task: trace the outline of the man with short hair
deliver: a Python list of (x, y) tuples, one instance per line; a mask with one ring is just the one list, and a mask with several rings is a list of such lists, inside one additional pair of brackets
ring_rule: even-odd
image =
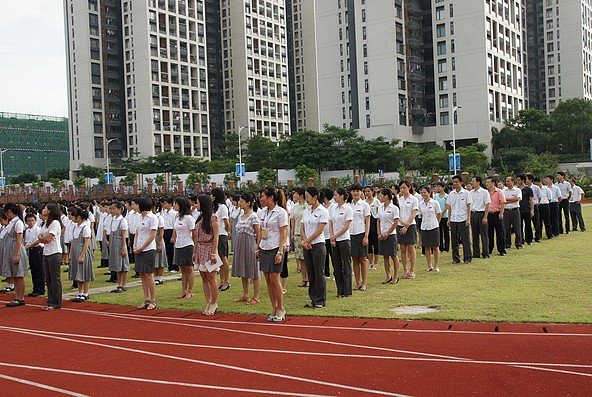
[[(497, 249), (500, 256), (506, 256), (504, 229), (504, 209), (506, 202), (505, 196), (501, 190), (497, 188), (495, 179), (491, 177), (486, 179), (486, 186), (490, 199), (488, 218), (488, 230), (489, 252), (493, 252), (494, 246), (494, 240), (497, 247)], [(495, 241), (494, 238), (494, 232), (495, 234)]]
[(471, 223), (470, 220), (472, 198), (468, 191), (462, 187), (462, 180), (460, 175), (453, 176), (453, 189), (449, 194), (446, 209), (449, 214), (448, 223), (450, 227), (451, 235), (453, 263), (460, 263), (459, 244), (459, 236), (463, 247), (464, 263), (469, 264), (472, 260), (472, 255), (469, 231)]
[(473, 257), (479, 258), (481, 255), (480, 245), (479, 240), (481, 239), (483, 250), (482, 255), (483, 259), (489, 258), (489, 242), (487, 225), (490, 202), (490, 197), (489, 192), (482, 187), (482, 179), (479, 175), (471, 179), (471, 184), (473, 188), (470, 192), (472, 201), (471, 210), (471, 225), (473, 248)]
[(526, 177), (526, 185), (530, 187), (532, 191), (533, 195), (534, 209), (534, 215), (532, 218), (532, 223), (534, 227), (534, 242), (540, 243), (542, 236), (542, 230), (540, 220), (540, 215), (539, 206), (541, 198), (541, 191), (539, 187), (533, 182), (535, 178), (533, 174), (527, 172)]
[(532, 245), (533, 235), (532, 225), (531, 220), (534, 216), (534, 197), (532, 189), (526, 185), (526, 176), (523, 174), (517, 176), (518, 187), (522, 190), (522, 198), (519, 203), (520, 214), (521, 222), (520, 221), (522, 241), (526, 241), (527, 245)]
[(558, 171), (556, 175), (557, 179), (555, 186), (559, 188), (561, 196), (561, 200), (559, 200), (558, 206), (559, 214), (558, 225), (560, 234), (564, 233), (563, 221), (561, 216), (561, 212), (563, 212), (563, 216), (565, 219), (565, 234), (569, 234), (570, 228), (570, 211), (569, 207), (570, 203), (570, 199), (572, 194), (571, 184), (566, 180), (566, 173), (562, 171)]
[(504, 216), (505, 232), (505, 243), (506, 249), (511, 248), (511, 240), (512, 228), (515, 235), (515, 245), (517, 249), (522, 249), (522, 240), (520, 212), (519, 208), (522, 197), (522, 191), (514, 185), (514, 178), (509, 175), (506, 179), (506, 186), (503, 190), (506, 200)]
[(586, 231), (584, 220), (582, 215), (581, 204), (581, 200), (585, 198), (584, 191), (580, 187), (575, 184), (576, 180), (572, 178), (570, 181), (572, 192), (570, 199), (570, 211), (573, 228), (573, 232), (578, 230), (578, 224), (582, 232)]
[(540, 218), (540, 222), (541, 234), (543, 225), (544, 225), (546, 234), (548, 239), (554, 238), (552, 227), (551, 218), (550, 203), (549, 201), (553, 194), (547, 186), (543, 185), (541, 179), (538, 177), (534, 177), (534, 183), (540, 188), (541, 196), (539, 204)]
[(557, 186), (553, 184), (554, 180), (553, 175), (547, 175), (544, 180), (545, 185), (549, 189), (550, 193), (549, 198), (549, 205), (551, 224), (553, 235), (555, 237), (559, 236), (559, 226), (560, 218), (559, 207), (559, 203), (562, 199), (560, 190)]

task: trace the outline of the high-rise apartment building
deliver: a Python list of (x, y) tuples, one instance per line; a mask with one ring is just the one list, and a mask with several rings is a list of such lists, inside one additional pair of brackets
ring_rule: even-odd
[(105, 145), (108, 146), (110, 159), (151, 156), (164, 151), (174, 151), (189, 156), (210, 157), (210, 135), (205, 17), (203, 0), (152, 0), (146, 1), (96, 0), (79, 1), (65, 0), (70, 92), (71, 138), (71, 169), (76, 170), (83, 164), (105, 167)]
[(592, 3), (587, 0), (526, 0), (529, 16), (528, 33), (529, 37), (529, 73), (531, 81), (529, 95), (531, 106), (540, 109), (550, 112), (563, 100), (575, 97), (592, 99)]

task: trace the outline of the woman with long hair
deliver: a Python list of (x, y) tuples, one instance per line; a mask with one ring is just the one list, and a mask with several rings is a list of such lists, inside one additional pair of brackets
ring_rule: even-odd
[[(235, 226), (235, 232), (233, 235), (233, 247), (234, 249), (232, 271), (232, 277), (242, 277), (243, 296), (234, 302), (246, 302), (249, 304), (259, 304), (260, 271), (258, 262), (255, 257), (255, 253), (260, 232), (260, 223), (258, 218), (252, 209), (253, 199), (251, 193), (245, 193), (238, 196), (238, 204), (242, 213), (239, 217)], [(253, 283), (253, 298), (249, 298), (249, 285), (251, 279)]]
[(157, 200), (153, 200), (153, 205), (152, 210), (153, 214), (157, 217), (158, 221), (158, 227), (155, 239), (156, 241), (155, 269), (154, 273), (155, 285), (160, 285), (164, 283), (163, 277), (164, 273), (164, 269), (167, 265), (166, 248), (164, 241), (164, 220), (161, 214), (161, 203)]
[[(399, 199), (400, 220), (397, 229), (397, 238), (401, 249), (402, 263), (405, 274), (402, 278), (409, 279), (414, 279), (416, 275), (415, 271), (416, 257), (415, 245), (417, 244), (416, 217), (419, 209), (419, 202), (413, 194), (413, 188), (409, 181), (404, 180), (399, 183), (399, 186), (401, 195)], [(409, 270), (407, 270), (407, 262), (410, 262)]]
[(135, 268), (140, 275), (144, 296), (144, 302), (136, 308), (143, 309), (152, 310), (156, 308), (155, 293), (155, 284), (153, 276), (155, 266), (156, 248), (156, 243), (155, 239), (158, 228), (158, 218), (152, 212), (153, 203), (151, 198), (140, 198), (136, 200), (140, 216), (134, 242)]
[[(386, 280), (381, 284), (386, 284), (390, 283), (395, 284), (399, 282), (398, 272), (399, 266), (399, 262), (397, 256), (397, 227), (399, 219), (399, 208), (393, 202), (392, 190), (384, 188), (379, 191), (378, 198), (381, 203), (377, 211), (378, 219), (377, 223), (378, 231), (378, 254), (382, 255), (384, 259), (385, 270), (386, 274)], [(393, 273), (391, 273), (390, 264), (391, 260), (393, 263)]]
[[(431, 191), (429, 187), (424, 185), (419, 188), (422, 199), (419, 204), (419, 209), (422, 219), (421, 227), (422, 229), (422, 245), (425, 249), (425, 255), (428, 267), (427, 271), (439, 272), (439, 247), (440, 243), (439, 238), (440, 237), (439, 226), (442, 214), (442, 211), (438, 202), (431, 197)], [(433, 254), (433, 263), (432, 260), (432, 252)]]
[(217, 288), (221, 291), (225, 291), (230, 288), (229, 279), (229, 264), (228, 260), (229, 252), (229, 246), (228, 242), (231, 237), (231, 227), (229, 219), (229, 210), (225, 202), (225, 195), (221, 188), (215, 188), (211, 190), (211, 195), (213, 202), (213, 210), (219, 222), (218, 254), (222, 262), (220, 272), (220, 282)]
[(369, 236), (371, 221), (371, 209), (369, 204), (362, 199), (362, 187), (358, 184), (353, 184), (350, 189), (352, 200), (351, 204), (353, 212), (353, 218), (350, 229), (352, 253), (353, 268), (355, 280), (355, 288), (360, 291), (366, 291), (367, 275), (368, 269), (366, 259), (368, 255)]
[(127, 220), (125, 217), (125, 207), (120, 201), (114, 201), (111, 206), (112, 218), (110, 224), (109, 239), (108, 243), (109, 251), (109, 266), (111, 272), (115, 272), (117, 277), (118, 287), (111, 292), (117, 293), (121, 293), (126, 291), (127, 276), (130, 268), (127, 245), (128, 230), (129, 228)]
[(25, 305), (25, 282), (24, 278), (28, 272), (29, 262), (23, 238), (24, 228), (24, 223), (22, 219), (22, 210), (20, 205), (9, 203), (4, 206), (4, 210), (9, 222), (6, 227), (7, 231), (4, 237), (2, 250), (3, 254), (2, 275), (8, 279), (8, 283), (14, 284), (15, 297), (13, 301), (6, 304), (7, 307), (15, 307)]
[(333, 252), (333, 261), (334, 273), (338, 297), (346, 297), (352, 295), (352, 274), (351, 259), (350, 226), (353, 219), (353, 212), (352, 208), (347, 202), (348, 192), (343, 188), (337, 188), (334, 194), (334, 198), (336, 205), (329, 214), (329, 221), (331, 248)]
[(378, 199), (374, 195), (374, 191), (371, 185), (364, 188), (364, 199), (370, 207), (370, 224), (368, 236), (368, 251), (369, 269), (374, 270), (378, 268), (378, 235), (377, 222), (378, 216), (377, 214), (380, 203)]
[(62, 254), (62, 248), (60, 242), (60, 237), (62, 230), (62, 225), (60, 221), (61, 213), (59, 206), (55, 204), (48, 204), (42, 211), (43, 222), (38, 243), (43, 243), (43, 268), (45, 276), (47, 288), (47, 304), (41, 309), (49, 311), (61, 308), (62, 298), (62, 287), (60, 271), (60, 262)]
[(221, 260), (218, 254), (218, 242), (219, 232), (218, 220), (213, 210), (212, 199), (207, 195), (203, 194), (198, 197), (197, 208), (200, 213), (200, 215), (195, 226), (193, 264), (200, 272), (206, 304), (203, 314), (209, 316), (215, 314), (218, 308), (217, 300), (218, 298), (218, 286), (216, 280), (216, 273), (220, 268), (221, 264)]
[(94, 255), (91, 248), (92, 234), (89, 218), (89, 212), (84, 209), (75, 209), (74, 216), (74, 225), (72, 233), (70, 256), (70, 267), (77, 269), (73, 272), (75, 275), (74, 280), (77, 284), (79, 293), (76, 298), (72, 299), (73, 302), (86, 302), (89, 298), (89, 290), (90, 282), (95, 280), (93, 268)]
[(229, 216), (231, 227), (231, 231), (230, 235), (232, 236), (231, 252), (234, 254), (235, 243), (234, 239), (236, 228), (239, 218), (243, 215), (243, 211), (241, 208), (239, 201), (241, 196), (237, 194), (230, 195), (231, 201), (231, 205), (229, 208)]
[(298, 287), (308, 287), (308, 278), (303, 257), (303, 248), (299, 245), (302, 241), (300, 233), (300, 226), (303, 213), (308, 207), (305, 200), (305, 189), (302, 187), (296, 187), (293, 191), (294, 200), (295, 202), (292, 207), (290, 216), (291, 222), (291, 241), (293, 242), (297, 267), (297, 271), (301, 272), (302, 282)]
[[(282, 288), (283, 295), (287, 292), (287, 283), (289, 275), (288, 261), (289, 259), (289, 241), (285, 248), (282, 264), (282, 270), (280, 274), (280, 277)], [(288, 216), (288, 223), (290, 226), (290, 212), (288, 208), (288, 204), (287, 197), (282, 187), (277, 187), (278, 198), (277, 205), (285, 210)]]
[(182, 277), (182, 292), (176, 299), (188, 299), (192, 297), (193, 288), (195, 279), (194, 275), (192, 258), (194, 249), (194, 232), (196, 220), (192, 217), (189, 202), (185, 197), (176, 197), (174, 203), (174, 208), (177, 213), (177, 217), (175, 218), (171, 240), (174, 244), (174, 260), (176, 265), (181, 269)]

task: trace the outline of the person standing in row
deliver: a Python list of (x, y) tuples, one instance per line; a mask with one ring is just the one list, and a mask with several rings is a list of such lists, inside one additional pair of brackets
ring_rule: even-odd
[[(416, 217), (419, 210), (419, 201), (413, 194), (413, 189), (410, 182), (404, 180), (399, 183), (400, 194), (399, 203), (400, 219), (397, 228), (397, 238), (401, 249), (401, 253), (403, 269), (405, 273), (403, 278), (408, 279), (414, 279), (416, 276), (415, 268), (416, 264), (416, 253), (415, 246), (417, 243)], [(409, 270), (407, 270), (407, 262), (410, 262)]]
[[(570, 216), (569, 201), (571, 197), (572, 193), (571, 187), (570, 183), (566, 179), (566, 173), (562, 171), (558, 171), (556, 175), (557, 181), (554, 185), (560, 190), (561, 199), (558, 204), (559, 218), (558, 225), (560, 234), (569, 234), (570, 230)], [(563, 212), (563, 217), (565, 220), (565, 230), (564, 227), (561, 212)]]
[(234, 239), (235, 234), (236, 226), (240, 217), (243, 213), (243, 211), (240, 207), (239, 201), (241, 196), (237, 195), (231, 195), (231, 205), (229, 208), (230, 232), (231, 231), (230, 235), (233, 237), (233, 240), (231, 244), (231, 251), (234, 255)]
[(308, 279), (307, 272), (303, 257), (303, 248), (299, 245), (302, 241), (300, 233), (300, 226), (303, 213), (308, 207), (305, 201), (305, 189), (302, 187), (296, 187), (293, 194), (295, 202), (291, 209), (290, 220), (291, 218), (291, 226), (290, 230), (291, 234), (291, 241), (293, 242), (297, 269), (300, 271), (302, 278), (302, 282), (298, 287), (308, 287)]
[(38, 240), (41, 229), (37, 224), (36, 216), (33, 214), (27, 214), (25, 217), (25, 222), (28, 227), (24, 232), (25, 242), (25, 246), (29, 259), (29, 266), (31, 270), (32, 282), (33, 286), (32, 291), (27, 295), (31, 297), (37, 297), (45, 294), (45, 281), (42, 264), (43, 258), (43, 244), (35, 244)]
[(533, 237), (532, 223), (531, 220), (534, 216), (535, 211), (534, 198), (534, 194), (532, 189), (526, 185), (526, 176), (523, 174), (517, 176), (518, 188), (520, 188), (522, 193), (522, 197), (519, 203), (520, 215), (521, 220), (520, 225), (521, 237), (522, 241), (527, 243), (527, 245), (532, 245)]
[(73, 302), (86, 302), (89, 298), (89, 292), (90, 282), (95, 280), (94, 272), (93, 268), (94, 254), (91, 248), (92, 233), (89, 220), (89, 211), (82, 209), (75, 209), (74, 218), (74, 227), (72, 233), (70, 256), (70, 266), (76, 269), (73, 272), (74, 276), (74, 280), (77, 284), (78, 290), (78, 294), (76, 298), (72, 299)]
[[(426, 270), (429, 271), (439, 272), (439, 259), (440, 255), (439, 248), (440, 244), (439, 237), (439, 224), (441, 219), (442, 211), (440, 207), (439, 202), (432, 198), (430, 188), (426, 185), (422, 185), (419, 190), (422, 198), (419, 204), (419, 212), (422, 217), (422, 222), (420, 227), (422, 228), (422, 245), (425, 249), (425, 255), (428, 267)], [(432, 253), (433, 255), (433, 263), (432, 260)]]
[(334, 275), (337, 288), (337, 293), (338, 297), (346, 297), (352, 295), (352, 272), (351, 257), (350, 226), (353, 219), (353, 211), (351, 207), (347, 202), (347, 191), (343, 188), (337, 188), (334, 195), (335, 205), (329, 215), (330, 240), (333, 253), (333, 261)]
[(138, 210), (140, 217), (134, 243), (135, 265), (137, 271), (140, 275), (144, 296), (144, 302), (136, 308), (143, 309), (152, 310), (156, 308), (155, 293), (155, 284), (153, 274), (155, 266), (156, 246), (155, 238), (158, 227), (158, 219), (152, 212), (153, 203), (151, 198), (137, 198)]
[(552, 230), (554, 237), (558, 237), (560, 233), (559, 225), (560, 221), (559, 204), (561, 200), (561, 193), (558, 187), (553, 184), (554, 179), (552, 175), (545, 176), (544, 182), (546, 186), (549, 190), (549, 206), (551, 222)]
[(463, 247), (463, 255), (464, 263), (469, 264), (472, 260), (472, 253), (469, 232), (471, 224), (470, 217), (472, 200), (469, 192), (463, 188), (461, 176), (455, 175), (453, 178), (453, 189), (449, 194), (446, 211), (447, 210), (449, 214), (449, 219), (448, 221), (450, 228), (452, 247), (452, 263), (460, 263), (459, 242)]
[(158, 221), (158, 227), (155, 239), (156, 243), (155, 272), (154, 270), (155, 285), (162, 285), (164, 282), (163, 278), (164, 274), (164, 269), (167, 265), (167, 261), (166, 252), (164, 241), (164, 220), (161, 214), (161, 205), (159, 201), (153, 200), (153, 206), (152, 210), (153, 214), (157, 217)]
[(540, 243), (542, 236), (542, 232), (540, 222), (540, 214), (539, 205), (541, 198), (541, 191), (539, 187), (534, 183), (534, 175), (530, 173), (526, 173), (526, 185), (531, 188), (533, 195), (534, 210), (534, 214), (531, 220), (533, 225), (534, 231), (534, 242)]
[(305, 198), (310, 207), (303, 213), (303, 217), (301, 225), (301, 235), (303, 240), (301, 244), (304, 250), (304, 259), (307, 269), (309, 280), (309, 297), (311, 302), (304, 307), (311, 308), (323, 308), (326, 304), (326, 281), (324, 269), (326, 250), (323, 231), (328, 222), (329, 217), (327, 208), (319, 203), (326, 199), (320, 191), (314, 187), (306, 188)]
[(494, 248), (494, 243), (497, 247), (497, 249), (500, 256), (505, 256), (506, 254), (504, 230), (504, 213), (506, 200), (502, 190), (497, 187), (495, 181), (491, 176), (486, 179), (486, 186), (490, 199), (489, 210), (487, 219), (488, 229), (489, 252), (492, 253)]
[(371, 185), (364, 188), (364, 200), (370, 207), (370, 215), (369, 219), (370, 221), (368, 237), (368, 257), (369, 262), (368, 269), (375, 270), (378, 266), (378, 230), (377, 226), (378, 210), (380, 203), (376, 197), (374, 197), (374, 191)]
[(127, 277), (130, 268), (127, 246), (127, 239), (129, 227), (127, 221), (124, 216), (125, 206), (120, 202), (114, 201), (111, 206), (112, 219), (110, 223), (110, 227), (108, 239), (110, 271), (116, 273), (117, 277), (118, 287), (111, 292), (121, 293), (126, 291)]
[(522, 249), (522, 232), (519, 206), (522, 198), (522, 191), (514, 185), (514, 178), (510, 176), (506, 178), (506, 186), (503, 191), (506, 201), (504, 216), (505, 234), (505, 241), (506, 249), (511, 248), (512, 244), (511, 236), (513, 231), (515, 237), (515, 245), (517, 249)]
[(188, 299), (192, 298), (195, 279), (192, 259), (194, 250), (194, 232), (196, 220), (190, 215), (191, 209), (188, 200), (184, 197), (177, 197), (174, 201), (174, 208), (177, 213), (173, 226), (173, 233), (171, 239), (174, 245), (174, 256), (176, 264), (180, 268), (182, 275), (182, 292), (176, 299)]
[[(256, 253), (257, 242), (260, 238), (260, 222), (258, 217), (253, 211), (253, 197), (249, 192), (236, 197), (241, 213), (237, 221), (233, 235), (233, 246), (234, 252), (232, 266), (232, 277), (242, 277), (243, 296), (234, 302), (246, 302), (251, 305), (260, 303), (259, 295), (260, 285), (260, 272), (259, 263), (256, 259)], [(249, 284), (252, 279), (253, 285), (253, 298), (249, 298)]]
[[(127, 243), (128, 247), (128, 254), (130, 265), (135, 263), (135, 257), (133, 251), (133, 243), (137, 230), (137, 226), (139, 222), (138, 206), (135, 200), (130, 200), (125, 217), (127, 221), (128, 225), (128, 239)], [(136, 271), (133, 277), (135, 278), (139, 278), (138, 272)]]
[(573, 231), (577, 231), (579, 227), (582, 232), (586, 231), (584, 220), (582, 215), (581, 202), (585, 197), (584, 192), (580, 187), (576, 185), (576, 180), (572, 178), (570, 181), (571, 188), (570, 205), (570, 212), (572, 223)]
[[(471, 224), (473, 248), (473, 257), (481, 257), (486, 260), (490, 256), (489, 245), (488, 228), (487, 226), (491, 200), (489, 192), (482, 187), (482, 178), (477, 176), (472, 179), (471, 184), (473, 189), (470, 193), (472, 202), (471, 211)], [(483, 251), (481, 252), (479, 241), (481, 240)]]
[(534, 183), (539, 187), (541, 194), (539, 205), (540, 217), (540, 222), (541, 234), (543, 225), (548, 239), (554, 238), (552, 223), (551, 218), (551, 214), (550, 201), (554, 194), (547, 186), (542, 184), (540, 177), (534, 177)]
[[(387, 283), (397, 284), (399, 281), (398, 270), (399, 272), (399, 262), (397, 256), (397, 228), (399, 220), (399, 210), (397, 198), (393, 195), (391, 190), (387, 188), (382, 188), (378, 194), (378, 198), (381, 204), (378, 209), (377, 214), (378, 218), (377, 222), (378, 238), (378, 254), (383, 256), (386, 275), (386, 280), (381, 284), (389, 284)], [(391, 274), (390, 264), (391, 260), (393, 264), (393, 270)]]
[(62, 227), (60, 220), (60, 210), (58, 205), (54, 204), (49, 204), (42, 210), (42, 216), (43, 222), (40, 235), (38, 242), (43, 244), (43, 268), (47, 289), (47, 304), (41, 309), (49, 311), (61, 308), (62, 298), (62, 287), (60, 269), (60, 262), (62, 254), (61, 249), (60, 238)]
[(173, 228), (175, 219), (177, 215), (173, 208), (173, 199), (169, 197), (164, 197), (161, 201), (162, 208), (161, 215), (164, 221), (164, 240), (168, 266), (168, 272), (175, 273), (179, 271), (179, 267), (174, 263), (174, 243), (171, 242), (171, 238), (173, 233)]
[(219, 225), (218, 254), (221, 258), (220, 281), (217, 288), (221, 291), (225, 291), (230, 288), (229, 279), (229, 264), (228, 260), (229, 252), (229, 240), (232, 236), (230, 234), (230, 230), (229, 211), (224, 198), (224, 192), (219, 188), (215, 188), (211, 191), (213, 202), (213, 210), (218, 220)]
[(261, 192), (260, 203), (262, 207), (258, 214), (261, 227), (261, 231), (257, 245), (256, 257), (260, 262), (260, 269), (264, 274), (271, 303), (272, 308), (272, 312), (268, 317), (268, 321), (275, 322), (283, 322), (285, 319), (285, 314), (282, 285), (280, 279), (280, 273), (282, 272), (283, 258), (285, 252), (288, 245), (287, 238), (288, 234), (289, 220), (287, 212), (281, 207), (276, 204), (279, 198), (278, 191), (270, 186)]
[(355, 289), (364, 291), (367, 287), (367, 266), (366, 259), (368, 255), (369, 236), (371, 211), (369, 204), (361, 198), (361, 193), (362, 187), (358, 184), (353, 184), (350, 189), (350, 193), (352, 197), (351, 208), (352, 206), (353, 218), (350, 227), (350, 234), (352, 254), (353, 269), (355, 281)]
[(449, 196), (446, 192), (444, 182), (438, 182), (437, 187), (437, 193), (435, 193), (433, 198), (439, 203), (440, 207), (443, 211), (440, 219), (439, 226), (440, 252), (449, 252), (450, 246), (450, 232), (448, 224), (448, 212), (446, 209), (447, 201)]
[[(327, 222), (323, 231), (324, 240), (325, 244), (325, 250), (324, 273), (326, 279), (330, 278), (330, 272), (331, 264), (333, 264), (333, 257), (331, 247), (330, 235), (329, 226), (328, 222)], [(329, 213), (333, 210), (336, 205), (333, 199), (334, 195), (334, 191), (329, 188), (321, 188), (320, 192), (325, 199), (319, 201)]]
[(24, 277), (27, 275), (29, 266), (29, 259), (27, 255), (23, 238), (24, 230), (24, 223), (22, 219), (22, 208), (17, 204), (9, 203), (4, 205), (4, 212), (9, 221), (8, 225), (6, 226), (7, 230), (3, 240), (3, 246), (0, 247), (3, 251), (2, 275), (6, 278), (9, 284), (14, 284), (15, 297), (13, 301), (6, 303), (6, 307), (15, 307), (25, 305), (25, 281)]

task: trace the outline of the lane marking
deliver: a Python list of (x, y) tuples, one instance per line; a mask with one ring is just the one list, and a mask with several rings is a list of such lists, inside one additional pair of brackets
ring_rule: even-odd
[(575, 372), (571, 371), (555, 369), (551, 368), (542, 368), (535, 366), (522, 365), (518, 365), (515, 367), (523, 368), (541, 370), (539, 371), (544, 371), (561, 373), (566, 374), (583, 376), (588, 377), (592, 377), (592, 374), (588, 373)]
[(28, 331), (23, 331), (13, 328), (4, 326), (0, 326), (0, 330), (33, 336), (64, 341), (68, 342), (95, 346), (147, 355), (156, 357), (169, 359), (228, 369), (260, 375), (265, 375), (278, 378), (304, 382), (342, 389), (350, 390), (373, 394), (398, 397), (404, 395), (385, 391), (369, 389), (358, 387), (311, 379), (302, 378), (294, 376), (282, 374), (277, 374), (269, 372), (247, 368), (201, 360), (187, 358), (179, 356), (169, 355), (142, 350), (87, 341), (83, 341)]
[(327, 357), (353, 358), (385, 360), (408, 361), (452, 363), (465, 363), (508, 366), (520, 366), (525, 367), (529, 366), (552, 367), (575, 368), (592, 369), (592, 364), (550, 363), (536, 363), (522, 362), (481, 360), (465, 359), (458, 360), (414, 357), (403, 357), (353, 354), (327, 353), (304, 351), (294, 351), (271, 349), (246, 348), (229, 346), (216, 346), (176, 342), (124, 338), (95, 335), (86, 335), (22, 328), (12, 328), (21, 331), (28, 331), (43, 334), (76, 338), (106, 340), (110, 341), (123, 342), (183, 347), (202, 349), (227, 350), (247, 352), (300, 355), (305, 355)]
[[(70, 391), (63, 389), (32, 381), (3, 374), (0, 374), (0, 378), (12, 381), (39, 388), (51, 391), (70, 396), (79, 397), (89, 397), (89, 396), (75, 392)], [(4, 366), (14, 367), (18, 367), (18, 365), (8, 364)]]
[[(275, 391), (252, 389), (213, 385), (209, 385), (183, 382), (159, 380), (142, 378), (136, 378), (114, 375), (93, 373), (52, 368), (0, 362), (0, 366), (4, 366), (32, 370), (82, 376), (93, 377), (135, 382), (148, 383), (176, 386), (199, 388), (217, 390), (233, 391), (240, 392), (291, 396), (314, 397), (335, 397), (330, 395), (310, 394), (297, 393), (280, 391)], [(80, 394), (70, 394), (73, 396), (89, 397)]]

